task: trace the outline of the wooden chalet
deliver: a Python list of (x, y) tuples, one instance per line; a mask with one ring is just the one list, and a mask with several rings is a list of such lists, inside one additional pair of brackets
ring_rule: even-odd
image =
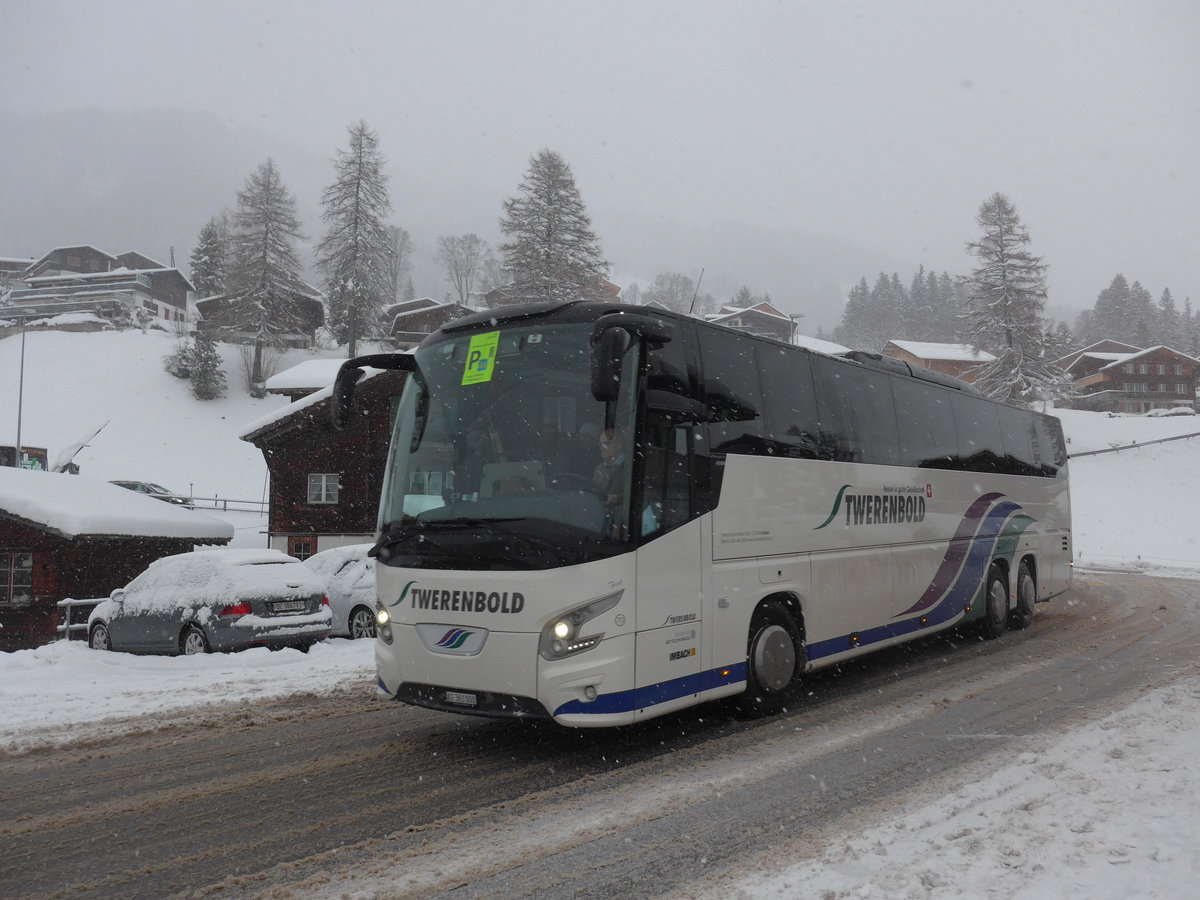
[(1071, 355), (1065, 369), (1072, 378), (1075, 395), (1071, 401), (1072, 408), (1115, 413), (1142, 414), (1152, 410), (1186, 407), (1196, 410), (1196, 395), (1200, 361), (1165, 346), (1131, 351), (1099, 350), (1092, 347)]
[(59, 618), (58, 602), (68, 598), (85, 599), (106, 597), (141, 573), (150, 563), (164, 556), (191, 551), (198, 544), (226, 544), (233, 538), (233, 526), (211, 516), (143, 496), (108, 483), (78, 476), (0, 467), (0, 649), (11, 650), (37, 646), (54, 639)]
[[(217, 295), (197, 300), (195, 304), (198, 315), (197, 331), (214, 339), (228, 342), (248, 344), (256, 341), (257, 335), (243, 326), (251, 317), (243, 314), (243, 307), (248, 302), (241, 298), (227, 295)], [(292, 299), (297, 315), (297, 326), (294, 330), (277, 336), (278, 345), (295, 348), (311, 348), (315, 341), (316, 333), (325, 323), (325, 309), (323, 297), (320, 291), (307, 284), (300, 284), (292, 290)]]
[(138, 311), (164, 322), (186, 322), (189, 318), (189, 304), (194, 298), (194, 288), (181, 271), (133, 251), (114, 256), (89, 245), (56, 248), (29, 265), (12, 287), (8, 300), (9, 306), (21, 308), (21, 318), (44, 318), (68, 313), (87, 312), (110, 318), (123, 315), (132, 316)]
[(1139, 352), (1145, 348), (1110, 339), (1104, 339), (1058, 359), (1053, 364), (1065, 371), (1081, 356), (1088, 353), (1126, 354)]
[(792, 343), (796, 328), (794, 320), (768, 302), (761, 302), (749, 307), (743, 308), (730, 305), (722, 306), (718, 312), (705, 317), (709, 322), (760, 336), (772, 338), (787, 343)]
[(269, 545), (302, 559), (324, 549), (371, 540), (374, 533), (394, 410), (407, 373), (386, 371), (371, 373), (358, 384), (354, 399), (356, 413), (346, 431), (336, 432), (329, 423), (331, 387), (327, 387), (247, 426), (240, 438), (261, 449), (270, 473), (268, 524)]
[(882, 351), (882, 355), (898, 359), (958, 378), (969, 383), (975, 381), (977, 369), (985, 363), (993, 361), (995, 357), (989, 353), (964, 344), (933, 342), (919, 342), (903, 340), (889, 340)]
[(386, 333), (397, 349), (405, 350), (414, 348), (429, 335), (451, 321), (472, 314), (475, 310), (453, 301), (438, 301), (431, 298), (420, 298), (390, 306), (384, 311), (383, 320), (386, 324)]

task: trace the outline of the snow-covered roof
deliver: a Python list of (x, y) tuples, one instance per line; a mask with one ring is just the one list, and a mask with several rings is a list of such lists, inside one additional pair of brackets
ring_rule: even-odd
[[(1118, 358), (1101, 368), (1107, 369), (1162, 351), (1169, 353), (1181, 359), (1200, 365), (1200, 360), (1196, 359), (1164, 345), (1158, 345), (1135, 353), (1127, 354), (1115, 354)], [(1102, 358), (1104, 354), (1091, 354), (1097, 358)]]
[[(266, 428), (303, 410), (332, 397), (334, 385), (330, 382), (327, 386), (257, 419), (245, 426), (238, 435), (241, 440), (250, 441), (254, 435)], [(356, 383), (360, 386), (368, 379), (388, 370), (369, 368), (363, 368), (363, 377)], [(336, 360), (340, 364), (346, 360)]]
[(346, 358), (333, 358), (305, 360), (271, 377), (264, 383), (267, 391), (280, 391), (315, 390), (332, 385), (341, 366), (346, 360)]
[(788, 322), (792, 321), (788, 316), (756, 306), (744, 308), (725, 306), (721, 312), (707, 316), (708, 321), (719, 323), (728, 318), (746, 314), (755, 314)]
[(839, 355), (848, 352), (849, 348), (833, 342), (827, 341), (804, 335), (796, 334), (792, 341), (797, 345), (813, 351), (829, 355)]
[(235, 534), (231, 524), (203, 513), (163, 502), (111, 484), (85, 477), (4, 467), (0, 469), (0, 516), (11, 516), (69, 538), (80, 536), (157, 537), (177, 538), (200, 542), (229, 541)]
[(969, 345), (953, 343), (925, 342), (919, 342), (903, 340), (891, 340), (889, 343), (921, 359), (932, 360), (982, 362), (994, 361), (995, 357), (986, 351), (979, 350)]

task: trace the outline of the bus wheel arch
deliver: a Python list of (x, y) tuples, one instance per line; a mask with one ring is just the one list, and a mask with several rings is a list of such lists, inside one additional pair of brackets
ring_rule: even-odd
[(1019, 563), (1014, 587), (1015, 593), (1015, 604), (1008, 617), (1008, 627), (1018, 630), (1026, 628), (1031, 624), (1037, 599), (1037, 590), (1036, 586), (1037, 570), (1036, 560), (1031, 556), (1025, 556)]
[(799, 602), (794, 596), (781, 594), (769, 596), (760, 601), (752, 614), (748, 631), (746, 667), (746, 689), (737, 699), (739, 710), (753, 716), (772, 715), (788, 707), (801, 693), (803, 674), (807, 666), (803, 628)]

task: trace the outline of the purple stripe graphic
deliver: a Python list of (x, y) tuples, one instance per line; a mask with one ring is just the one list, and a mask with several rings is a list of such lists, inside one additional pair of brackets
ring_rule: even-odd
[(962, 519), (934, 578), (916, 604), (896, 616), (899, 617), (909, 615), (932, 607), (942, 598), (946, 591), (952, 584), (972, 543), (969, 539), (974, 535), (985, 512), (992, 503), (1004, 495), (998, 492), (991, 492), (981, 496), (971, 505)]

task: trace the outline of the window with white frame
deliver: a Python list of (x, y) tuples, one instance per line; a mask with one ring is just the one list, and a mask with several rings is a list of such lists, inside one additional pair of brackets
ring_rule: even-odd
[(1182, 383), (1176, 383), (1175, 388), (1175, 392), (1178, 394), (1187, 394), (1187, 388), (1186, 384)]
[(340, 486), (340, 473), (313, 473), (308, 475), (308, 504), (337, 504)]

